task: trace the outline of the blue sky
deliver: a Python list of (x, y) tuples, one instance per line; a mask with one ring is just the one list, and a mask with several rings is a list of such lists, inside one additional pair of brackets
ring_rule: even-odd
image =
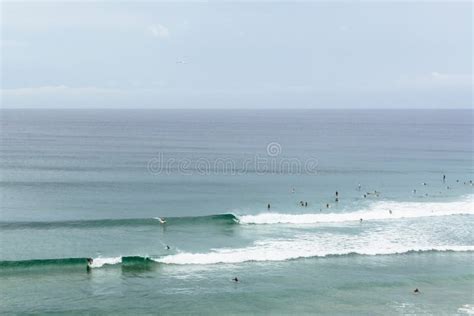
[(1, 41), (2, 107), (93, 108), (472, 108), (472, 2), (467, 2), (334, 2), (182, 2), (176, 3), (128, 2), (123, 3), (99, 2), (2, 2)]

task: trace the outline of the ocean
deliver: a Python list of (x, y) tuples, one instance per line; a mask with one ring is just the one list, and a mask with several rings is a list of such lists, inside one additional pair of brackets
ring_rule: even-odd
[[(415, 314), (457, 315), (474, 314), (473, 114), (471, 110), (47, 110), (2, 110), (0, 114), (0, 314), (189, 314), (202, 315), (269, 314), (386, 315)], [(88, 269), (87, 258), (94, 259)]]

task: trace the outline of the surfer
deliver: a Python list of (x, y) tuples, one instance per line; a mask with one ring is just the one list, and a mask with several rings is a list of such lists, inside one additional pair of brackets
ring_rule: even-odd
[(336, 191), (335, 194), (336, 197), (338, 197), (338, 191)]
[(414, 189), (413, 192), (413, 194), (416, 194), (416, 189)]
[(308, 205), (308, 202), (305, 202), (305, 207), (309, 206)]
[(166, 249), (169, 250), (170, 250), (170, 246), (168, 245), (166, 245)]
[(271, 207), (270, 203), (268, 203), (267, 208), (269, 211)]
[(158, 220), (161, 224), (165, 224), (166, 222), (165, 218), (159, 217), (157, 218)]
[(389, 214), (392, 214), (392, 210), (390, 208), (389, 210)]
[(419, 289), (417, 287), (414, 291), (415, 295), (416, 294), (420, 293)]
[(336, 203), (340, 200), (336, 197), (335, 200)]
[(447, 181), (446, 180), (446, 175), (443, 175), (443, 182)]
[(360, 217), (360, 223), (364, 222), (363, 221), (362, 217), (361, 219)]
[(92, 258), (88, 258), (86, 259), (87, 261), (87, 271), (89, 272), (93, 263), (93, 259)]
[(231, 280), (237, 283), (238, 281), (239, 283), (239, 279), (236, 277), (235, 277)]
[(328, 202), (326, 205), (326, 208), (329, 208), (330, 206)]

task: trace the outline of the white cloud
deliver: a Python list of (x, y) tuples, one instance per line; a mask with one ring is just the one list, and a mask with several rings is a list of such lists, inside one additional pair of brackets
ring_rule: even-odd
[(3, 48), (25, 48), (29, 46), (27, 42), (23, 41), (9, 40), (2, 39), (0, 42), (0, 47)]
[(473, 75), (469, 73), (462, 74), (448, 73), (441, 73), (436, 71), (432, 71), (434, 72), (413, 77), (406, 77), (398, 79), (398, 83), (402, 86), (407, 86), (425, 88), (447, 87), (468, 88), (474, 86), (473, 81)]
[(473, 78), (472, 74), (450, 74), (446, 73), (432, 72), (430, 77), (431, 81), (441, 84), (456, 85), (472, 85), (473, 83)]
[(343, 32), (347, 32), (349, 29), (350, 28), (346, 25), (340, 25), (339, 28), (340, 31)]
[(82, 87), (72, 87), (64, 85), (59, 85), (55, 86), (48, 86), (0, 89), (0, 103), (2, 108), (28, 107), (34, 108), (38, 107), (55, 108), (79, 107), (98, 106), (108, 100), (112, 100), (110, 104), (114, 104), (113, 100), (124, 98), (124, 92), (118, 89), (104, 88), (90, 86)]
[(2, 9), (3, 9), (1, 23), (4, 30), (22, 32), (48, 32), (53, 29), (62, 29), (66, 28), (70, 29), (89, 30), (128, 30), (132, 28), (138, 30), (143, 28), (143, 22), (146, 17), (144, 14), (135, 14), (132, 12), (124, 10), (121, 6), (106, 6), (102, 7), (92, 1), (88, 3), (70, 1), (69, 3), (58, 1), (52, 1), (48, 2), (40, 1), (1, 1)]
[(14, 96), (31, 96), (54, 95), (68, 95), (95, 94), (105, 94), (116, 93), (120, 91), (116, 89), (99, 88), (95, 87), (71, 87), (64, 85), (59, 85), (57, 86), (44, 86), (38, 87), (18, 88), (4, 89), (0, 90), (3, 97)]
[(168, 38), (170, 35), (169, 29), (164, 26), (160, 24), (153, 24), (155, 25), (150, 25), (148, 29), (153, 36), (155, 37), (164, 38)]

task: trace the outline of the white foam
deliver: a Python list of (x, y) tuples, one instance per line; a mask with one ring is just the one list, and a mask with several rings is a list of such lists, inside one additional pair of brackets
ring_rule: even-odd
[[(367, 255), (383, 255), (402, 254), (410, 252), (442, 251), (465, 252), (474, 251), (474, 243), (472, 237), (472, 223), (471, 219), (452, 218), (452, 221), (414, 221), (409, 225), (402, 221), (394, 221), (387, 225), (379, 225), (374, 229), (364, 229), (365, 225), (358, 226), (354, 229), (345, 233), (332, 230), (303, 231), (293, 230), (284, 239), (279, 232), (278, 238), (263, 239), (243, 248), (228, 248), (212, 249), (208, 252), (200, 253), (183, 252), (154, 259), (155, 261), (167, 264), (200, 264), (237, 263), (253, 261), (282, 261), (300, 258), (321, 257), (352, 254)], [(427, 203), (409, 202), (375, 202), (367, 209), (351, 213), (313, 214), (305, 214), (301, 215), (268, 213), (252, 216), (241, 216), (240, 222), (246, 224), (272, 224), (276, 223), (305, 224), (324, 222), (334, 222), (357, 221), (361, 218), (365, 220), (383, 220), (391, 218), (412, 218), (430, 216), (443, 216), (463, 214), (473, 214), (472, 205), (472, 195), (458, 202), (431, 202)], [(393, 210), (391, 215), (388, 210)]]
[(300, 258), (321, 257), (336, 255), (358, 254), (363, 255), (379, 255), (402, 254), (417, 251), (457, 251), (461, 252), (474, 251), (474, 246), (468, 245), (431, 245), (427, 243), (424, 245), (418, 245), (413, 241), (403, 241), (400, 243), (397, 239), (389, 240), (384, 235), (371, 234), (364, 236), (337, 236), (328, 233), (315, 235), (310, 234), (297, 236), (293, 239), (278, 239), (259, 241), (248, 247), (233, 249), (229, 248), (215, 249), (207, 253), (181, 253), (158, 258), (153, 260), (161, 263), (182, 265), (185, 264), (207, 264), (230, 263), (239, 263), (251, 261), (282, 261)]
[(122, 257), (103, 258), (99, 258), (101, 257), (97, 258), (93, 258), (93, 260), (92, 264), (89, 265), (89, 267), (94, 268), (99, 268), (105, 265), (111, 265), (118, 264), (122, 262)]
[(293, 214), (265, 213), (254, 215), (244, 215), (239, 217), (240, 224), (313, 224), (320, 223), (341, 222), (365, 220), (381, 220), (410, 218), (457, 215), (474, 215), (473, 198), (473, 194), (459, 201), (453, 202), (405, 202), (383, 201), (372, 203), (368, 208), (353, 212), (329, 213), (303, 214)]
[(468, 304), (466, 304), (459, 308), (458, 307), (458, 312), (463, 313), (470, 315), (474, 315), (474, 305)]

